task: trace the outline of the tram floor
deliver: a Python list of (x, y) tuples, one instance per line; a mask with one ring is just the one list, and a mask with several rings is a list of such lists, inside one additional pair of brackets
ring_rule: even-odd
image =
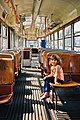
[(41, 92), (43, 84), (42, 78), (41, 77), (41, 73), (40, 69), (34, 68), (23, 68), (21, 72), (21, 73), (17, 79), (16, 77), (14, 88), (14, 92), (13, 99), (11, 103), (12, 104), (0, 105), (0, 120), (80, 120), (80, 101), (80, 88), (79, 86), (75, 88), (71, 89), (57, 89), (57, 94), (59, 95), (57, 105), (57, 113), (55, 110), (55, 105), (56, 101), (52, 102), (50, 98), (48, 98), (45, 100), (41, 100), (40, 97)]

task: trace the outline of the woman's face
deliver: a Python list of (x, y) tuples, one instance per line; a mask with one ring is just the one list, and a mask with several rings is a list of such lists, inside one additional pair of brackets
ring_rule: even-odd
[(57, 64), (57, 60), (53, 59), (52, 58), (51, 62), (53, 66), (56, 66)]

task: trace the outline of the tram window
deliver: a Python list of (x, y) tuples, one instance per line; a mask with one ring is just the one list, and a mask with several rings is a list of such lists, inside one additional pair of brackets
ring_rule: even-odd
[(50, 35), (48, 37), (48, 48), (51, 48), (50, 44), (51, 46), (50, 41), (51, 43)]
[(60, 30), (59, 33), (59, 49), (63, 49), (63, 30)]
[(76, 37), (74, 37), (74, 46), (80, 46), (80, 36)]
[(79, 21), (75, 23), (74, 24), (74, 34), (79, 35), (80, 35), (80, 21)]
[(26, 42), (28, 48), (29, 47), (32, 45), (34, 45), (32, 46), (36, 48), (37, 46), (37, 41), (30, 41), (30, 40)]
[(6, 37), (7, 35), (7, 29), (3, 24), (3, 37)]
[(51, 47), (53, 50), (53, 44), (54, 46), (53, 41), (53, 34), (51, 34)]
[(30, 45), (31, 49), (33, 46), (34, 45)]
[(69, 50), (70, 52), (71, 48), (72, 47), (67, 47), (69, 46), (65, 47), (65, 50)]
[(59, 33), (59, 39), (63, 38), (63, 30), (60, 30)]
[(65, 37), (67, 37), (71, 36), (71, 25), (66, 27), (65, 28)]
[(65, 49), (70, 50), (71, 50), (71, 25), (70, 25), (66, 27), (65, 28), (64, 34), (65, 36)]
[(0, 23), (0, 51), (2, 47), (1, 40), (1, 21)]
[(80, 51), (80, 47), (76, 46), (78, 47), (74, 47), (75, 52), (76, 51)]
[(1, 34), (1, 22), (0, 24), (0, 36)]
[(80, 32), (76, 32), (78, 33), (74, 33), (74, 36), (80, 36)]
[(47, 49), (49, 45), (48, 42), (48, 35), (46, 38), (46, 47)]
[(71, 38), (66, 38), (65, 41), (65, 50), (71, 50)]
[(24, 59), (30, 59), (30, 51), (24, 51), (23, 53)]
[(5, 29), (5, 36), (7, 36), (7, 26)]
[(66, 38), (65, 41), (65, 46), (71, 46), (71, 38)]
[(36, 53), (38, 54), (38, 49), (36, 48), (32, 48), (32, 52), (33, 54)]
[(74, 50), (76, 51), (80, 51), (80, 21), (79, 21), (75, 23), (74, 24)]
[(55, 49), (57, 49), (57, 41), (54, 41)]
[(58, 43), (57, 45), (58, 39), (57, 32), (55, 32), (54, 35), (54, 45), (56, 50), (58, 47)]
[(55, 32), (54, 35), (54, 40), (57, 40), (58, 36), (57, 37), (57, 32)]
[(42, 39), (38, 38), (38, 48), (41, 48), (41, 40)]
[(6, 38), (3, 38), (2, 47), (4, 49), (8, 49), (8, 42)]
[(59, 40), (59, 49), (63, 49), (63, 40)]

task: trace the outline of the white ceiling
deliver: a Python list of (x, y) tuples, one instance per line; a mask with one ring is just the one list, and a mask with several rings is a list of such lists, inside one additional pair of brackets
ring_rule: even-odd
[[(57, 21), (61, 23), (61, 25), (65, 24), (66, 23), (79, 16), (80, 16), (80, 0), (1, 0), (0, 3), (1, 4), (0, 11), (0, 18), (4, 20), (9, 26), (11, 26), (18, 31), (19, 35), (21, 31), (20, 30), (20, 26), (19, 21), (17, 25), (16, 21), (17, 15), (19, 20), (19, 15), (27, 17), (26, 18), (26, 23), (24, 23), (24, 29), (23, 34), (26, 33), (28, 38), (32, 33), (32, 37), (35, 36), (37, 29), (39, 33), (43, 28), (44, 30), (45, 24), (45, 18), (43, 17), (46, 17), (47, 21), (51, 22), (52, 19), (53, 22), (57, 22)], [(4, 9), (6, 10), (8, 14), (6, 18), (4, 19), (2, 17), (2, 13)], [(38, 23), (36, 26), (35, 21), (37, 24), (36, 20), (36, 18), (40, 19), (38, 21), (37, 19)], [(13, 8), (15, 9), (12, 9)]]

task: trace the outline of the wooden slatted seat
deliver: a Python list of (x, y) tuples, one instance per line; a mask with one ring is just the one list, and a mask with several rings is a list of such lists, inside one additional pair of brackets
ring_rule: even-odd
[[(58, 88), (69, 88), (67, 89), (71, 88), (76, 87), (79, 85), (80, 85), (80, 82), (69, 80), (71, 81), (64, 82), (63, 84), (57, 83), (56, 84), (50, 83), (50, 85), (52, 88), (52, 94), (51, 98), (53, 102), (54, 100), (54, 94), (55, 92), (55, 103), (56, 101), (55, 106), (55, 113), (57, 116), (56, 112), (57, 114), (57, 107), (58, 97), (57, 99), (58, 96), (56, 90)], [(53, 92), (54, 90), (54, 93)]]
[(5, 49), (7, 50), (2, 50), (2, 54), (12, 54), (14, 56), (14, 60), (15, 64), (14, 65), (15, 73), (15, 77), (18, 76), (20, 68), (21, 62), (21, 54), (19, 50)]
[(14, 56), (10, 54), (4, 53), (6, 54), (0, 53), (0, 104), (8, 102), (12, 102), (9, 100), (11, 99), (13, 95), (13, 91), (14, 79)]
[(32, 49), (33, 48), (23, 48), (22, 51), (22, 67), (32, 66), (31, 65), (31, 61), (32, 55), (31, 57)]
[(57, 87), (60, 88), (58, 87), (62, 88), (65, 87), (63, 88), (70, 87), (78, 86), (80, 83), (79, 83), (75, 81), (69, 80), (71, 81), (66, 82), (62, 84), (58, 83), (54, 84), (55, 83), (51, 83), (49, 84), (53, 87)]
[[(63, 84), (58, 83), (56, 84), (50, 83), (50, 85), (51, 85), (54, 92), (55, 93), (55, 98), (56, 102), (55, 106), (55, 110), (57, 110), (57, 98), (58, 96), (56, 90), (58, 88), (67, 88), (67, 89), (79, 86), (80, 84), (80, 70), (79, 72), (80, 68), (79, 70), (80, 64), (80, 58), (79, 60), (80, 56), (80, 55), (75, 53), (56, 53), (58, 56), (59, 54), (59, 56), (62, 60), (62, 66), (64, 73), (64, 78), (66, 75), (67, 81), (66, 79), (64, 80), (68, 82), (64, 82)], [(52, 102), (54, 99), (53, 98), (54, 96), (52, 96)], [(53, 93), (52, 95), (54, 95)]]
[[(55, 109), (56, 111), (57, 109), (57, 103), (58, 99), (57, 101), (58, 96), (57, 92), (57, 88), (61, 88), (61, 89), (65, 88), (66, 89), (70, 89), (76, 87), (80, 85), (80, 54), (78, 54), (72, 51), (73, 52), (61, 51), (62, 52), (58, 51), (50, 51), (52, 52), (47, 51), (46, 53), (45, 51), (44, 57), (43, 55), (44, 61), (43, 67), (46, 69), (46, 73), (47, 71), (49, 75), (50, 71), (50, 64), (49, 66), (50, 57), (53, 55), (57, 55), (61, 58), (62, 62), (62, 67), (64, 72), (64, 76), (65, 82), (63, 84), (57, 83), (56, 84), (50, 83), (50, 85), (52, 89), (52, 97), (51, 95), (52, 101), (55, 100), (56, 100)], [(55, 94), (55, 99), (53, 99), (54, 97), (53, 91)]]

